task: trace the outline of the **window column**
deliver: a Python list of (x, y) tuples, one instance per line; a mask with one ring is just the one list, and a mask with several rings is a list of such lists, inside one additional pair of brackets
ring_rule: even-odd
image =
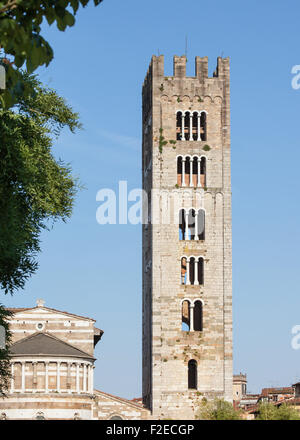
[(195, 220), (194, 231), (194, 240), (198, 240), (198, 211), (195, 210), (195, 218), (194, 222)]
[(193, 139), (192, 128), (193, 130), (193, 115), (194, 114), (190, 113), (190, 125), (189, 123), (190, 127), (190, 131), (189, 140), (192, 141)]
[(188, 231), (189, 227), (189, 211), (185, 211), (185, 229), (184, 238), (185, 240), (189, 240), (189, 229)]
[(186, 159), (184, 156), (182, 159), (182, 185), (183, 187), (186, 186), (185, 181), (185, 167)]
[(14, 391), (14, 362), (12, 362), (11, 365), (11, 388), (10, 392), (13, 393)]
[(190, 259), (188, 258), (186, 258), (186, 285), (190, 285)]
[(83, 392), (86, 392), (87, 391), (86, 386), (86, 380), (87, 374), (85, 373), (87, 373), (86, 369), (86, 365), (84, 362), (83, 367)]
[(93, 394), (93, 390), (94, 386), (93, 382), (95, 381), (93, 381), (94, 377), (94, 367), (92, 364), (90, 367), (90, 384), (89, 382), (90, 388), (90, 393)]
[(21, 375), (22, 373), (21, 382), (21, 391), (24, 392), (25, 392), (25, 363), (23, 360), (21, 363), (22, 372)]
[(201, 176), (200, 178), (201, 174), (201, 160), (198, 156), (197, 161), (197, 186), (200, 187), (201, 187)]
[(195, 258), (194, 274), (194, 285), (198, 285), (199, 284), (198, 275), (198, 260), (199, 259)]
[(197, 117), (197, 141), (201, 141), (201, 126), (200, 122), (201, 114), (198, 114)]
[(194, 304), (190, 304), (189, 310), (190, 314), (190, 331), (194, 331)]
[(181, 136), (182, 140), (185, 140), (185, 135), (184, 131), (185, 123), (185, 116), (183, 111), (182, 115), (181, 128)]
[(79, 371), (80, 366), (78, 362), (76, 364), (76, 392), (79, 393), (80, 393), (80, 369)]
[(50, 390), (48, 390), (49, 382), (49, 361), (46, 361), (45, 364), (45, 391), (46, 393)]
[(69, 393), (71, 393), (71, 368), (72, 364), (71, 362), (67, 362), (67, 375), (66, 386), (68, 390)]
[(61, 364), (58, 360), (57, 365), (57, 391), (60, 392), (60, 364)]

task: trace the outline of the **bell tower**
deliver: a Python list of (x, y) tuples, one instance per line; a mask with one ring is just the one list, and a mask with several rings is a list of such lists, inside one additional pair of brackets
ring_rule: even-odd
[(143, 137), (142, 160), (143, 188), (147, 194), (145, 206), (145, 222), (143, 229), (143, 402), (152, 412), (154, 418), (190, 419), (194, 417), (198, 405), (202, 398), (212, 399), (217, 396), (232, 402), (232, 270), (230, 142), (230, 92), (229, 59), (219, 57), (213, 77), (208, 77), (208, 58), (195, 57), (195, 77), (186, 77), (186, 56), (174, 56), (173, 76), (164, 76), (164, 56), (153, 56), (143, 86)]

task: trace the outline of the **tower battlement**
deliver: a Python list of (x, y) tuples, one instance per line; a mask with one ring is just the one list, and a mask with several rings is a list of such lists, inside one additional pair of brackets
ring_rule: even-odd
[[(173, 74), (171, 77), (178, 78), (196, 78), (200, 81), (204, 81), (205, 79), (220, 78), (229, 78), (229, 64), (230, 62), (229, 57), (224, 58), (220, 57), (217, 58), (217, 65), (212, 77), (208, 77), (208, 56), (203, 57), (195, 56), (195, 76), (186, 76), (186, 67), (187, 59), (185, 55), (181, 56), (174, 55), (173, 60)], [(145, 78), (144, 87), (152, 76), (163, 78), (171, 78), (169, 76), (165, 76), (164, 71), (164, 55), (157, 56), (153, 55)]]

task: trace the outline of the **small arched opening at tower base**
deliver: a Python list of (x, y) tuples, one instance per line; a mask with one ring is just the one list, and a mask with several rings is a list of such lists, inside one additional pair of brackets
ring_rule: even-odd
[(180, 111), (178, 111), (176, 115), (176, 140), (181, 140), (182, 138), (182, 112)]
[(205, 212), (203, 209), (199, 209), (197, 215), (197, 235), (196, 239), (203, 240), (205, 240)]
[(184, 300), (182, 303), (182, 331), (190, 331), (190, 301), (188, 300)]
[(188, 388), (191, 389), (197, 389), (197, 361), (193, 359), (188, 362)]
[(38, 412), (35, 417), (35, 420), (45, 420), (45, 416), (43, 412)]
[(200, 127), (201, 139), (202, 141), (206, 141), (207, 139), (207, 116), (205, 111), (201, 112), (200, 121)]
[(113, 415), (108, 419), (111, 420), (123, 420), (123, 418), (121, 416), (117, 415)]
[(186, 225), (185, 219), (186, 217), (184, 208), (179, 211), (179, 240), (183, 240), (185, 239)]
[(203, 308), (202, 301), (198, 300), (194, 302), (194, 331), (202, 331), (203, 329)]

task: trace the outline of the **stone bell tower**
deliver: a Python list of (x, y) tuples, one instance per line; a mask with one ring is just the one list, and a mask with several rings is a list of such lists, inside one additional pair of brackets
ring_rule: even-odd
[(143, 86), (143, 146), (142, 157), (143, 187), (149, 198), (144, 210), (146, 222), (143, 226), (143, 400), (155, 418), (189, 419), (194, 417), (198, 405), (203, 397), (210, 399), (217, 397), (232, 401), (232, 265), (230, 149), (230, 92), (229, 59), (219, 57), (213, 77), (208, 77), (208, 58), (195, 57), (195, 77), (186, 77), (186, 57), (175, 56), (173, 76), (164, 76), (164, 56), (153, 56)]

